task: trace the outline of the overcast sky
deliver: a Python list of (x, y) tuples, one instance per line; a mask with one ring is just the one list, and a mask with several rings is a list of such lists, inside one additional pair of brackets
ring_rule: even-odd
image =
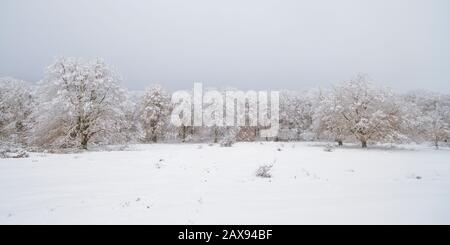
[(87, 58), (101, 57), (122, 75), (124, 85), (132, 90), (141, 89), (156, 81), (171, 90), (190, 88), (194, 82), (203, 82), (205, 86), (232, 86), (244, 89), (304, 89), (317, 86), (325, 86), (351, 77), (358, 73), (367, 73), (379, 84), (389, 86), (399, 91), (424, 88), (450, 93), (450, 1), (446, 0), (257, 0), (156, 0), (0, 0), (0, 76), (11, 76), (30, 81), (36, 81), (42, 78), (46, 67), (58, 56), (71, 56)]

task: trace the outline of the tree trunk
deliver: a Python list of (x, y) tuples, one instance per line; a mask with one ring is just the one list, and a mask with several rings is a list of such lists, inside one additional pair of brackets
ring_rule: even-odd
[(81, 137), (81, 143), (80, 141), (81, 147), (80, 145), (81, 149), (86, 150), (87, 150), (87, 146), (89, 139), (88, 135), (84, 134), (82, 134)]
[(435, 148), (438, 149), (439, 149), (439, 141), (436, 139), (434, 143), (435, 143)]
[(216, 127), (214, 130), (214, 143), (218, 143), (218, 130)]
[(341, 140), (337, 140), (338, 144), (338, 146), (343, 146), (343, 141)]
[(156, 143), (157, 141), (156, 124), (153, 124), (151, 128), (151, 131), (149, 135), (148, 136), (149, 141), (154, 142), (152, 143)]
[(361, 140), (362, 148), (367, 148), (367, 141), (365, 140)]
[(187, 132), (186, 126), (182, 125), (181, 127), (182, 133), (182, 142), (185, 142), (186, 136), (186, 130)]

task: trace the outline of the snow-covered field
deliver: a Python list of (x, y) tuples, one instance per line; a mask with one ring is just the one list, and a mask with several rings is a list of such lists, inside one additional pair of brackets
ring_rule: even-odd
[[(131, 146), (130, 151), (91, 152), (79, 154), (51, 154), (35, 153), (26, 159), (0, 159), (0, 224), (450, 224), (450, 149), (437, 150), (424, 146), (408, 146), (401, 148), (374, 148), (363, 150), (356, 147), (348, 147), (325, 152), (319, 143), (265, 143), (239, 143), (230, 148), (200, 144), (163, 144)], [(262, 178), (254, 176), (258, 166), (273, 163), (272, 178)]]

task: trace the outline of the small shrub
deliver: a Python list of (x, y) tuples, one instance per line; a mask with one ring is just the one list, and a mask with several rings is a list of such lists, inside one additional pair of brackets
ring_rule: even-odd
[(274, 165), (264, 165), (262, 166), (261, 166), (257, 169), (256, 174), (257, 177), (266, 178), (270, 178), (272, 177), (271, 170), (273, 166)]
[(327, 144), (324, 149), (324, 151), (329, 152), (333, 152), (334, 151), (334, 147), (332, 146), (333, 145)]

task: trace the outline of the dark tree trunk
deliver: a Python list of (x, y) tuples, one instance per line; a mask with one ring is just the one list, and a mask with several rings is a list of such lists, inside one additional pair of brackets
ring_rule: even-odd
[(362, 146), (362, 148), (367, 148), (367, 141), (366, 140), (362, 140), (361, 142)]
[(182, 125), (184, 126), (181, 126), (182, 133), (181, 131), (182, 135), (182, 142), (185, 142), (186, 136), (186, 130), (187, 132), (186, 126)]
[(151, 135), (149, 136), (149, 140), (154, 143), (158, 142), (157, 141), (156, 126), (156, 124), (154, 124), (153, 126), (152, 124), (151, 131)]
[(80, 145), (81, 143), (81, 149), (86, 150), (87, 150), (87, 147), (89, 139), (88, 135), (84, 134), (81, 135), (81, 140)]

